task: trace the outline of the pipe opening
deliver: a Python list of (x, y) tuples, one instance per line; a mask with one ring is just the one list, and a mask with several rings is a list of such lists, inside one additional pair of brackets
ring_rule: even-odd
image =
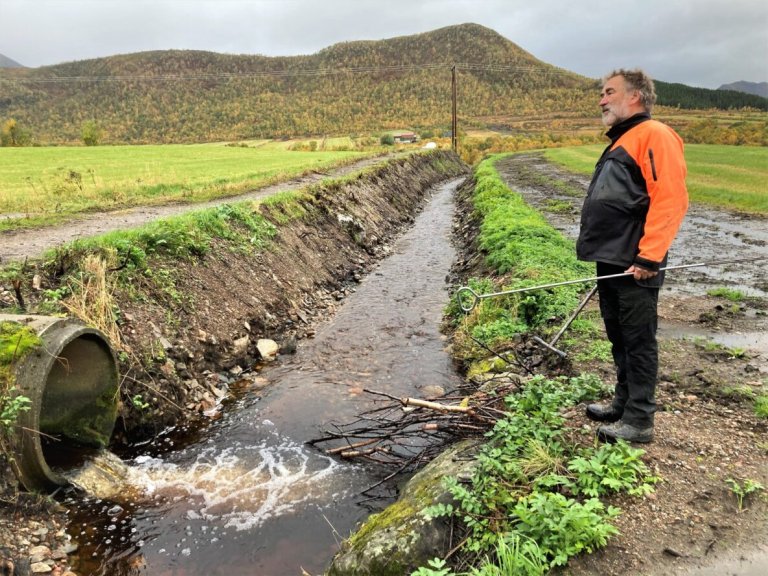
[(108, 445), (116, 420), (118, 405), (118, 378), (116, 357), (104, 334), (71, 319), (39, 316), (22, 316), (15, 320), (36, 331), (43, 344), (27, 355), (16, 371), (16, 386), (19, 394), (30, 398), (30, 408), (19, 416), (17, 432), (12, 442), (15, 454), (14, 468), (21, 483), (29, 490), (45, 490), (68, 483), (61, 473), (79, 465), (91, 455)]
[(53, 450), (58, 442), (95, 448), (105, 447), (109, 442), (115, 420), (116, 390), (112, 385), (113, 366), (110, 361), (111, 351), (107, 343), (95, 334), (82, 334), (67, 343), (54, 360), (45, 382), (40, 409), (40, 431), (47, 440), (46, 444)]

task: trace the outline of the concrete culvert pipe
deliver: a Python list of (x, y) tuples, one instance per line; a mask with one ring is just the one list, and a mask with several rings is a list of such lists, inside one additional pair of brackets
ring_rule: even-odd
[(18, 361), (14, 371), (16, 394), (30, 398), (29, 409), (19, 414), (11, 441), (13, 469), (23, 486), (29, 491), (47, 491), (57, 486), (67, 484), (67, 480), (57, 471), (57, 466), (66, 467), (67, 460), (89, 449), (102, 448), (108, 444), (115, 424), (118, 405), (118, 375), (116, 358), (107, 338), (101, 331), (86, 326), (74, 319), (28, 315), (0, 315), (0, 322), (17, 322), (35, 332), (41, 342)]

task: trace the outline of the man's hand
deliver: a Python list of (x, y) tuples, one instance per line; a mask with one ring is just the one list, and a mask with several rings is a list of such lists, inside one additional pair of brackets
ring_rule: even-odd
[(635, 280), (646, 280), (655, 277), (659, 272), (647, 269), (635, 264), (629, 267), (625, 272), (632, 273)]

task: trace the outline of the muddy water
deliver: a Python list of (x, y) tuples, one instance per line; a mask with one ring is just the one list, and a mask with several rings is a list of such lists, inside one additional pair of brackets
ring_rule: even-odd
[(304, 445), (307, 440), (319, 436), (330, 421), (345, 422), (373, 406), (373, 397), (362, 392), (363, 387), (397, 395), (420, 395), (426, 386), (454, 387), (459, 383), (438, 327), (448, 296), (444, 279), (456, 256), (450, 241), (453, 208), (452, 196), (459, 181), (440, 186), (411, 229), (394, 244), (391, 254), (359, 285), (328, 324), (320, 327), (314, 340), (301, 342), (296, 354), (259, 374), (270, 383), (259, 393), (246, 394), (205, 429), (190, 432), (185, 436), (165, 435), (129, 461), (130, 488), (123, 490), (123, 498), (69, 502), (72, 520), (69, 529), (80, 545), (78, 573), (82, 575), (239, 575), (282, 576), (307, 572), (318, 575), (325, 569), (342, 538), (370, 512), (359, 493), (379, 480), (380, 470), (338, 462)]

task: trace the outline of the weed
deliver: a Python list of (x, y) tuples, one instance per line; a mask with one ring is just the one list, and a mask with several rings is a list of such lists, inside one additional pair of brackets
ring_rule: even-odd
[(494, 553), (491, 557), (487, 556), (480, 566), (460, 575), (453, 572), (449, 569), (445, 560), (438, 558), (430, 560), (427, 567), (421, 567), (416, 571), (411, 573), (411, 576), (544, 576), (548, 571), (548, 565), (542, 562), (543, 556), (539, 547), (535, 541), (515, 533), (509, 533), (499, 539), (494, 548)]
[(27, 327), (16, 322), (4, 321), (0, 323), (0, 447), (5, 450), (5, 444), (3, 438), (9, 434), (19, 415), (30, 408), (31, 400), (25, 396), (19, 394), (15, 384), (14, 370), (27, 353), (39, 346), (41, 342), (36, 333)]
[(495, 559), (487, 558), (479, 568), (470, 572), (470, 576), (542, 576), (548, 572), (548, 566), (542, 559), (544, 555), (535, 540), (523, 536), (517, 533), (510, 533), (499, 539), (495, 547)]
[(744, 508), (744, 501), (750, 494), (762, 491), (766, 488), (760, 483), (751, 479), (747, 479), (742, 483), (735, 479), (731, 478), (727, 478), (725, 481), (729, 486), (732, 493), (736, 496), (738, 509), (741, 512)]
[(724, 298), (733, 302), (740, 302), (745, 299), (745, 295), (741, 291), (729, 289), (729, 288), (720, 287), (720, 288), (711, 289), (707, 291), (707, 295), (716, 297), (720, 297)]
[[(477, 458), (477, 466), (468, 487), (451, 477), (444, 480), (457, 505), (441, 504), (428, 508), (426, 513), (433, 517), (454, 515), (462, 519), (469, 533), (464, 551), (479, 553), (498, 550), (501, 541), (516, 542), (517, 552), (513, 556), (521, 561), (524, 556), (534, 568), (529, 573), (536, 575), (535, 566), (551, 567), (564, 564), (569, 557), (582, 551), (591, 551), (603, 545), (616, 530), (609, 521), (619, 513), (617, 509), (605, 506), (594, 496), (582, 501), (577, 497), (623, 491), (633, 494), (644, 494), (651, 491), (654, 480), (640, 459), (642, 452), (622, 443), (578, 450), (567, 445), (563, 432), (562, 409), (598, 396), (605, 391), (602, 382), (592, 374), (573, 378), (546, 379), (542, 377), (533, 377), (521, 392), (504, 398), (508, 414), (495, 424)], [(499, 574), (488, 567), (481, 574)], [(566, 466), (567, 453), (575, 453)], [(531, 546), (528, 541), (535, 541), (538, 546)]]
[(545, 492), (535, 492), (518, 501), (513, 510), (515, 518), (515, 530), (521, 535), (537, 542), (542, 557), (548, 559), (551, 567), (565, 565), (570, 557), (583, 552), (592, 552), (598, 548), (605, 546), (609, 537), (619, 532), (609, 521), (621, 512), (613, 506), (606, 507), (595, 497), (580, 503), (559, 493)]
[(702, 349), (706, 352), (712, 353), (721, 352), (727, 352), (731, 358), (744, 358), (746, 355), (746, 350), (738, 347), (730, 348), (724, 345), (702, 337), (695, 337), (693, 340), (694, 345), (698, 348)]
[(439, 558), (435, 558), (428, 561), (428, 567), (421, 567), (410, 575), (412, 576), (450, 576), (453, 574), (450, 568), (446, 564), (445, 560)]
[(650, 471), (640, 457), (644, 452), (639, 449), (635, 449), (625, 442), (621, 441), (614, 444), (605, 444), (596, 449), (584, 450), (566, 465), (569, 471), (575, 479), (567, 484), (573, 493), (594, 497), (625, 491), (631, 495), (642, 495), (652, 492), (652, 485), (659, 479), (651, 475)]
[(545, 210), (553, 213), (560, 214), (572, 214), (575, 210), (574, 206), (570, 202), (561, 200), (553, 199), (547, 199), (545, 203)]
[(106, 335), (114, 347), (120, 348), (122, 339), (116, 322), (117, 310), (113, 296), (114, 287), (107, 274), (108, 264), (106, 260), (94, 254), (90, 254), (85, 257), (78, 272), (70, 278), (69, 290), (70, 295), (61, 303), (67, 310), (87, 324), (98, 329)]
[(596, 340), (591, 342), (588, 349), (578, 352), (573, 356), (574, 360), (587, 362), (592, 360), (607, 361), (611, 361), (612, 357), (612, 346), (610, 342), (606, 340)]
[(141, 394), (137, 394), (131, 397), (132, 405), (136, 408), (141, 411), (145, 410), (150, 407), (150, 404), (144, 400)]
[(6, 434), (9, 432), (16, 421), (20, 413), (30, 409), (31, 400), (23, 395), (14, 395), (17, 391), (16, 387), (12, 386), (0, 399), (0, 431)]
[(721, 393), (723, 396), (737, 399), (748, 400), (755, 398), (756, 395), (754, 390), (747, 384), (739, 386), (726, 386), (721, 389)]
[(768, 395), (759, 395), (755, 400), (754, 408), (754, 412), (757, 416), (761, 418), (768, 419)]

